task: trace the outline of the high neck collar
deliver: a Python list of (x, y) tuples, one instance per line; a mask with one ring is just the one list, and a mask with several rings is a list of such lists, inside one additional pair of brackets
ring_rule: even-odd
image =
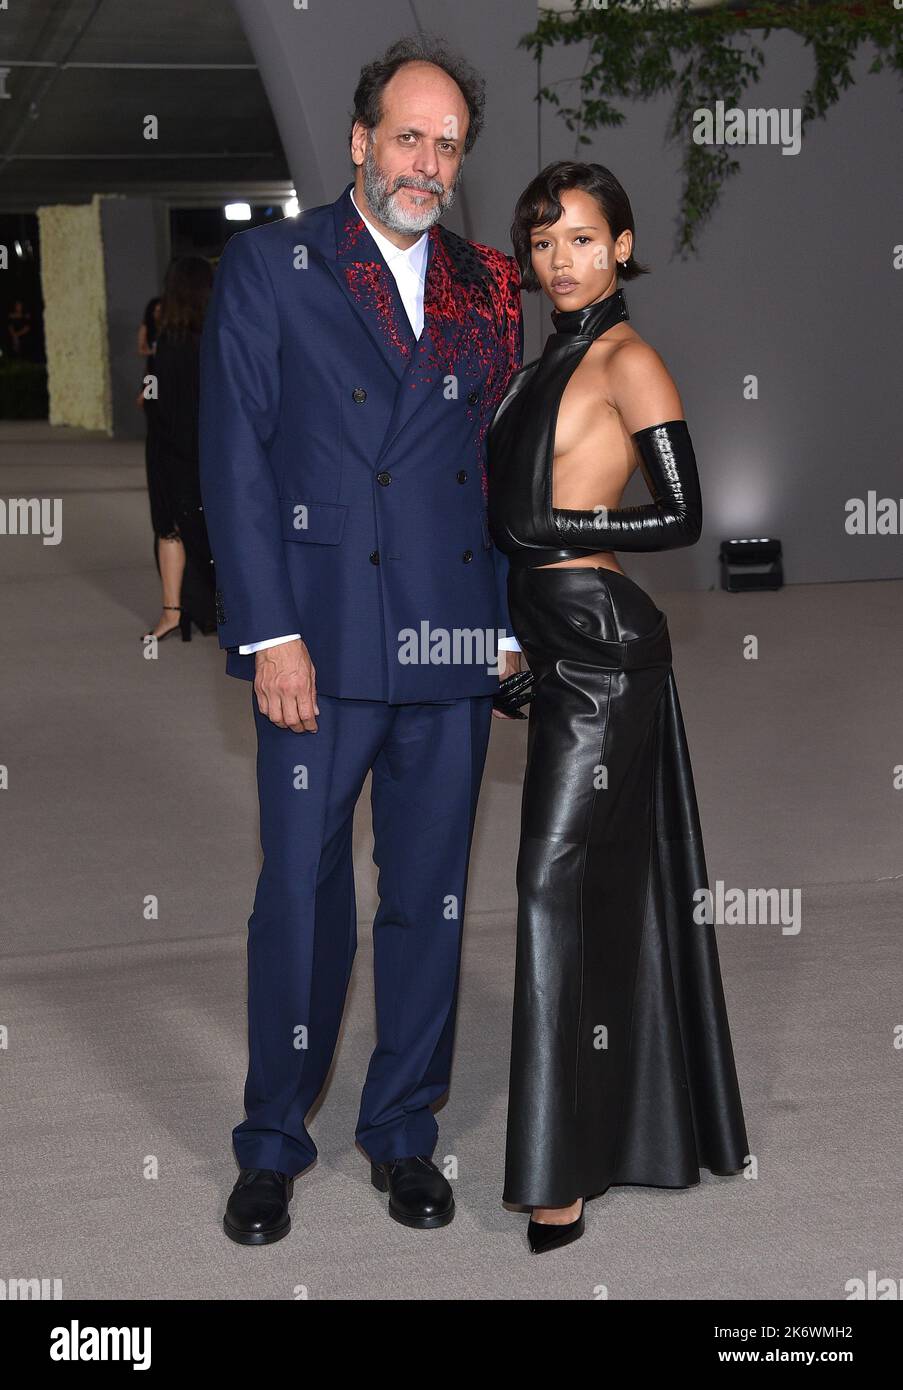
[(551, 316), (556, 333), (586, 336), (594, 338), (603, 333), (617, 322), (629, 319), (629, 314), (623, 289), (618, 289), (612, 295), (582, 308), (568, 311), (553, 310)]

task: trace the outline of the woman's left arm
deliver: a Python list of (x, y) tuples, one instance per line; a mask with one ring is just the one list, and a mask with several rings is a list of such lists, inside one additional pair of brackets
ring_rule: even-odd
[(702, 530), (702, 501), (694, 450), (677, 389), (660, 356), (644, 342), (627, 342), (614, 355), (610, 370), (612, 398), (635, 443), (641, 470), (653, 501), (649, 504), (587, 511), (553, 508), (553, 523), (563, 543), (591, 546), (598, 550), (649, 551), (695, 545)]

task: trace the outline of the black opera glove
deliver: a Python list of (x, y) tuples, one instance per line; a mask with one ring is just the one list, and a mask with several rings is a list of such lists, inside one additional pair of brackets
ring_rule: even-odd
[(640, 467), (653, 500), (651, 504), (604, 509), (597, 512), (552, 508), (555, 529), (562, 542), (595, 550), (650, 551), (693, 545), (700, 537), (702, 525), (702, 503), (695, 456), (686, 420), (672, 420), (645, 428), (632, 434), (640, 456)]

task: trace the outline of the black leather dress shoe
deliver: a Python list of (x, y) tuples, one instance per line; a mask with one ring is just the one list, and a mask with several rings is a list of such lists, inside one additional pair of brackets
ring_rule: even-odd
[(290, 1231), (291, 1221), (288, 1211), (288, 1204), (293, 1195), (294, 1179), (283, 1173), (273, 1170), (241, 1169), (238, 1179), (229, 1198), (223, 1222), (225, 1232), (233, 1240), (244, 1245), (254, 1245), (272, 1243), (284, 1237)]
[(447, 1225), (454, 1218), (455, 1206), (451, 1185), (428, 1157), (416, 1156), (399, 1158), (382, 1163), (371, 1163), (371, 1181), (379, 1191), (389, 1193), (388, 1212), (395, 1220), (408, 1227), (426, 1229)]

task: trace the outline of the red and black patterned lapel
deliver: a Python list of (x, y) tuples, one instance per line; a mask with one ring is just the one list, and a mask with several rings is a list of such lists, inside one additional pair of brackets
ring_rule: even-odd
[(327, 263), (354, 310), (395, 375), (400, 379), (404, 374), (416, 342), (394, 278), (361, 216), (351, 200), (350, 193), (353, 185), (349, 184), (333, 206), (336, 248), (336, 261)]
[(349, 184), (333, 206), (336, 238), (336, 262), (326, 260), (345, 294), (399, 382), (393, 412), (376, 462), (382, 458), (398, 434), (433, 391), (462, 377), (463, 357), (470, 371), (484, 374), (484, 387), (479, 404), (481, 415), (496, 394), (499, 376), (511, 370), (504, 339), (505, 317), (493, 277), (470, 243), (436, 223), (430, 229), (424, 296), (424, 327), (419, 339), (415, 339), (393, 275), (350, 197), (353, 184)]

